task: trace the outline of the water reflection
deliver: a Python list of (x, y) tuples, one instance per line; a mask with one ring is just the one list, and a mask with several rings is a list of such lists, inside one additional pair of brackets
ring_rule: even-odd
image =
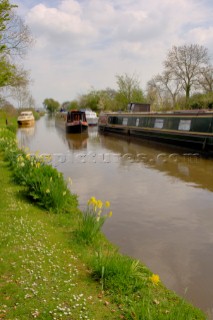
[(32, 136), (34, 136), (35, 132), (35, 127), (34, 125), (30, 127), (26, 127), (20, 126), (18, 129), (19, 143), (21, 147), (24, 146), (30, 145), (29, 144), (31, 140)]
[(195, 187), (213, 191), (213, 163), (212, 159), (204, 159), (197, 153), (191, 153), (165, 147), (154, 145), (155, 148), (149, 144), (143, 143), (142, 146), (136, 143), (125, 141), (119, 144), (115, 137), (108, 137), (106, 138), (101, 136), (101, 144), (106, 148), (112, 152), (111, 159), (115, 159), (115, 154), (119, 160), (121, 165), (129, 165), (132, 163), (141, 163), (147, 167), (150, 168), (161, 171), (172, 177), (177, 178)]

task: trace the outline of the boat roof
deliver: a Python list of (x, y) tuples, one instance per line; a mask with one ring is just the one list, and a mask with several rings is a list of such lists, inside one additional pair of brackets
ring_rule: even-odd
[(197, 115), (212, 114), (213, 116), (213, 110), (209, 109), (196, 109), (192, 110), (181, 110), (169, 111), (165, 111), (159, 112), (161, 111), (140, 112), (126, 112), (121, 111), (115, 112), (111, 112), (101, 113), (101, 117), (103, 115), (160, 115), (158, 116), (163, 115)]
[(32, 111), (23, 111), (19, 114), (24, 115), (31, 115), (32, 113)]

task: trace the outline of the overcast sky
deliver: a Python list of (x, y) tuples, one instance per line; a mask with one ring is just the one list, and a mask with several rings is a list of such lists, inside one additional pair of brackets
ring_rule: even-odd
[(13, 0), (19, 7), (17, 13), (23, 16), (35, 39), (35, 43), (24, 61), (25, 68), (31, 70), (31, 77), (33, 81), (31, 92), (36, 101), (38, 108), (46, 98), (53, 98), (61, 103), (75, 99), (81, 94), (87, 93), (92, 89), (99, 90), (109, 88), (117, 89), (116, 75), (136, 75), (140, 81), (142, 90), (146, 90), (146, 83), (155, 75), (162, 72), (162, 63), (173, 45), (198, 44), (206, 47), (213, 62), (213, 0), (69, 0), (52, 0), (48, 1), (38, 0)]

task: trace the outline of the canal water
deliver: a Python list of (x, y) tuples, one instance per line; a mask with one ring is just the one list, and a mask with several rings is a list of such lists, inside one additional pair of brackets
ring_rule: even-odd
[(140, 260), (151, 269), (153, 273), (159, 274), (162, 281), (167, 287), (185, 298), (196, 306), (213, 315), (213, 167), (213, 159), (204, 159), (196, 154), (189, 154), (182, 150), (174, 149), (148, 142), (130, 141), (114, 136), (99, 135), (97, 128), (89, 128), (88, 134), (67, 135), (60, 129), (55, 126), (54, 118), (50, 118), (46, 115), (36, 122), (35, 128), (20, 128), (17, 134), (20, 146), (29, 147), (31, 151), (52, 155), (53, 165), (64, 174), (65, 178), (72, 177), (72, 191), (78, 194), (81, 209), (85, 208), (88, 200), (92, 195), (103, 201), (110, 200), (113, 217), (108, 219), (105, 224), (103, 230), (108, 239), (119, 247), (122, 253)]

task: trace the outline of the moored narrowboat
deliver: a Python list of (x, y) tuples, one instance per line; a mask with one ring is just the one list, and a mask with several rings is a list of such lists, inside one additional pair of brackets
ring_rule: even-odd
[(73, 111), (63, 112), (58, 112), (56, 115), (55, 120), (55, 124), (59, 126), (64, 129), (65, 129), (66, 133), (81, 133), (87, 131), (88, 127), (88, 124), (86, 118), (85, 112), (76, 110), (71, 110)]
[(207, 153), (213, 154), (213, 112), (209, 110), (187, 110), (181, 111), (160, 113), (154, 112), (147, 112), (109, 113), (101, 114), (99, 118), (98, 127), (100, 132), (105, 132), (118, 134), (152, 140), (184, 147), (191, 149), (203, 151)]
[(18, 125), (21, 126), (25, 127), (32, 126), (34, 125), (35, 121), (35, 119), (32, 111), (22, 111), (18, 117), (17, 120)]

